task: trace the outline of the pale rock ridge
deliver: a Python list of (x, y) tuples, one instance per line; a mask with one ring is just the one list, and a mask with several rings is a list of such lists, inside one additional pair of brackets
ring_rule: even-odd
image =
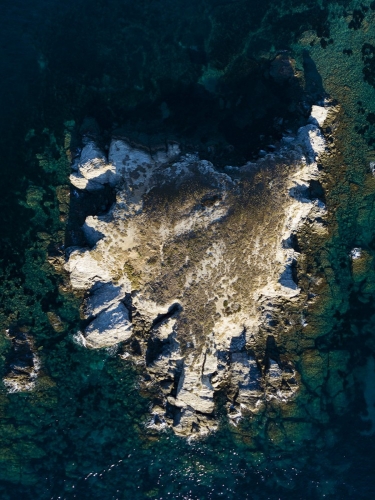
[(87, 218), (83, 229), (92, 248), (72, 248), (66, 264), (73, 290), (88, 292), (82, 308), (83, 317), (91, 320), (84, 333), (84, 343), (91, 348), (107, 347), (131, 339), (139, 344), (137, 353), (125, 344), (123, 356), (143, 363), (151, 384), (157, 384), (165, 402), (152, 410), (153, 418), (149, 425), (160, 428), (170, 425), (180, 435), (203, 435), (215, 429), (215, 393), (226, 389), (228, 416), (235, 425), (244, 414), (258, 411), (270, 398), (283, 402), (293, 397), (298, 388), (298, 374), (291, 364), (267, 353), (266, 345), (283, 301), (297, 301), (300, 291), (293, 273), (299, 254), (292, 243), (301, 225), (308, 221), (325, 231), (321, 221), (325, 214), (323, 201), (308, 196), (310, 183), (319, 179), (317, 158), (327, 148), (320, 127), (327, 117), (328, 109), (314, 106), (310, 123), (300, 128), (296, 136), (286, 137), (279, 150), (243, 167), (227, 167), (223, 173), (195, 154), (180, 155), (178, 146), (173, 143), (155, 152), (131, 145), (127, 140), (114, 138), (110, 144), (108, 160), (93, 141), (88, 141), (82, 151), (72, 182), (79, 189), (97, 190), (105, 183), (116, 186), (116, 202), (105, 216)]

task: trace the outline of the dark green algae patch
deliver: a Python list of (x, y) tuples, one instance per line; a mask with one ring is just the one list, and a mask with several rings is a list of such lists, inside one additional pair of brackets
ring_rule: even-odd
[[(67, 2), (57, 16), (46, 3), (35, 4), (32, 20), (22, 29), (34, 42), (34, 54), (30, 54), (32, 81), (17, 108), (16, 99), (1, 127), (2, 168), (3, 173), (1, 222), (2, 298), (0, 303), (2, 375), (7, 375), (13, 346), (4, 331), (13, 327), (32, 335), (41, 366), (34, 392), (9, 394), (2, 387), (0, 397), (0, 490), (2, 499), (35, 498), (121, 499), (168, 498), (371, 498), (373, 494), (372, 473), (375, 462), (373, 428), (374, 390), (375, 254), (374, 180), (368, 163), (375, 160), (373, 132), (375, 107), (373, 54), (375, 45), (374, 2), (281, 2), (233, 2), (227, 5), (199, 1), (183, 5), (165, 2), (122, 3), (114, 2)], [(296, 270), (301, 288), (318, 292), (315, 302), (292, 314), (307, 322), (287, 338), (276, 338), (277, 352), (291, 356), (301, 376), (301, 388), (295, 400), (282, 406), (270, 403), (265, 411), (234, 428), (227, 423), (219, 398), (216, 407), (222, 423), (219, 431), (205, 440), (189, 443), (169, 433), (155, 434), (146, 429), (150, 399), (136, 387), (141, 373), (110, 351), (86, 351), (71, 340), (79, 325), (79, 301), (64, 288), (64, 278), (50, 265), (72, 238), (69, 215), (74, 215), (67, 185), (71, 159), (89, 116), (94, 117), (105, 140), (117, 128), (141, 142), (174, 138), (205, 153), (213, 148), (217, 161), (238, 163), (254, 156), (271, 140), (277, 140), (283, 131), (273, 120), (277, 114), (295, 128), (308, 111), (298, 108), (289, 91), (265, 76), (273, 58), (280, 49), (289, 50), (305, 80), (305, 87), (313, 100), (326, 94), (337, 101), (340, 111), (324, 131), (332, 153), (322, 159), (323, 187), (327, 206), (329, 237), (317, 238), (305, 226), (297, 242), (304, 257)], [(362, 248), (363, 258), (353, 262), (348, 255), (354, 247)], [(34, 31), (41, 19), (49, 21), (41, 31)], [(11, 8), (26, 9), (21, 1)], [(244, 96), (241, 105), (236, 105), (240, 93)]]

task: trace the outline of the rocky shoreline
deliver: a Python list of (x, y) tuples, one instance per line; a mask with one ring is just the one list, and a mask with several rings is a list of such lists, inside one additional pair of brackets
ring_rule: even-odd
[(85, 137), (83, 149), (73, 165), (71, 181), (77, 197), (82, 189), (98, 193), (107, 183), (116, 189), (116, 202), (105, 215), (87, 217), (83, 229), (89, 247), (68, 249), (65, 267), (73, 290), (85, 295), (82, 305), (82, 316), (88, 323), (84, 331), (77, 333), (76, 340), (86, 347), (94, 349), (109, 348), (122, 342), (121, 356), (144, 366), (143, 386), (156, 389), (159, 395), (153, 408), (150, 426), (158, 428), (169, 426), (179, 435), (204, 435), (217, 428), (215, 413), (215, 398), (220, 391), (226, 391), (228, 417), (235, 425), (244, 414), (258, 411), (270, 400), (287, 401), (297, 393), (299, 375), (289, 359), (279, 355), (275, 338), (293, 327), (287, 316), (287, 305), (301, 300), (295, 269), (299, 255), (297, 239), (299, 227), (307, 222), (319, 233), (327, 231), (324, 223), (325, 205), (315, 194), (319, 182), (318, 156), (327, 149), (321, 130), (330, 108), (326, 106), (313, 106), (308, 124), (283, 139), (275, 151), (241, 167), (228, 166), (220, 170), (196, 154), (181, 154), (177, 144), (172, 143), (155, 152), (133, 145), (121, 138), (112, 138), (107, 157), (92, 137)]

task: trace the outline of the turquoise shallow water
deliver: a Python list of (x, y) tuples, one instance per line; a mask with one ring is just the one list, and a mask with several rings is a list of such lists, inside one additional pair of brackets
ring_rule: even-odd
[[(239, 498), (259, 499), (373, 498), (375, 373), (374, 368), (374, 218), (373, 205), (375, 184), (368, 167), (374, 156), (374, 7), (372, 2), (211, 2), (129, 2), (123, 1), (27, 2), (17, 1), (3, 3), (1, 103), (1, 264), (1, 373), (8, 371), (13, 348), (4, 331), (10, 326), (31, 334), (43, 367), (35, 392), (8, 395), (2, 386), (0, 397), (0, 489), (2, 498), (194, 499)], [(85, 216), (68, 204), (64, 192), (70, 170), (69, 155), (79, 144), (80, 131), (96, 126), (104, 139), (117, 129), (142, 142), (150, 143), (172, 138), (205, 154), (214, 146), (219, 161), (237, 163), (255, 156), (266, 143), (282, 134), (275, 117), (284, 119), (292, 129), (304, 122), (310, 104), (328, 94), (341, 105), (338, 129), (325, 132), (337, 145), (336, 155), (324, 164), (327, 207), (331, 210), (330, 237), (307, 247), (310, 265), (328, 284), (314, 310), (308, 312), (309, 329), (280, 346), (293, 355), (303, 381), (297, 400), (283, 409), (271, 405), (259, 418), (244, 421), (238, 429), (229, 426), (218, 401), (221, 429), (205, 440), (189, 443), (169, 433), (159, 435), (146, 431), (149, 399), (139, 391), (139, 373), (113, 353), (86, 351), (72, 341), (72, 335), (79, 327), (78, 302), (61, 288), (62, 279), (45, 259), (60, 252), (62, 244), (74, 241), (75, 222), (64, 217), (70, 211), (78, 219)], [(267, 76), (268, 62), (281, 50), (289, 50), (305, 80), (305, 94), (277, 84)], [(351, 266), (348, 252), (357, 245), (366, 253), (361, 266)], [(61, 326), (53, 327), (49, 312), (61, 317)]]

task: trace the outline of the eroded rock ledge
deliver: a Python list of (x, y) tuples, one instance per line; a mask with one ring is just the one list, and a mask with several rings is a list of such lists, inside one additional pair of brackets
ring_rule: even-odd
[(215, 411), (215, 396), (224, 389), (229, 417), (235, 424), (245, 412), (258, 412), (270, 398), (285, 401), (294, 396), (298, 388), (299, 376), (291, 362), (279, 354), (272, 329), (286, 330), (290, 327), (284, 305), (300, 301), (300, 292), (295, 274), (295, 264), (300, 257), (296, 234), (303, 223), (308, 222), (319, 232), (324, 232), (325, 205), (317, 196), (319, 183), (318, 155), (326, 149), (320, 127), (327, 117), (328, 107), (313, 106), (312, 114), (308, 124), (284, 139), (274, 152), (253, 163), (221, 169), (193, 154), (181, 154), (178, 145), (172, 143), (155, 151), (136, 146), (121, 138), (113, 137), (107, 156), (92, 139), (86, 137), (83, 149), (73, 168), (71, 182), (76, 189), (95, 191), (108, 184), (116, 188), (116, 201), (107, 214), (87, 218), (83, 229), (90, 248), (69, 248), (66, 266), (73, 289), (86, 294), (81, 311), (89, 326), (76, 337), (88, 348), (108, 348), (123, 341), (121, 356), (145, 365), (145, 386), (151, 386), (159, 392), (159, 398), (153, 409), (150, 425), (160, 428), (169, 425), (180, 435), (202, 435), (216, 428)]

